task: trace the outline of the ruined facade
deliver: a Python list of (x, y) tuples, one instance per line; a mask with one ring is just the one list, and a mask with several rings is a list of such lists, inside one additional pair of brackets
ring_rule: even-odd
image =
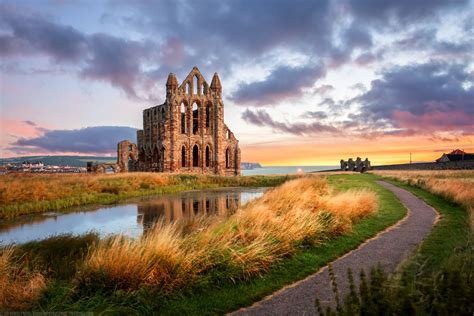
[(224, 106), (222, 98), (222, 85), (216, 72), (209, 86), (196, 66), (179, 85), (175, 75), (171, 73), (168, 77), (166, 85), (166, 101), (162, 104), (143, 110), (143, 130), (137, 131), (137, 144), (127, 141), (120, 142), (118, 146), (118, 163), (122, 172), (133, 171), (195, 173), (227, 175), (240, 175), (240, 152), (238, 141), (224, 122)]
[(340, 164), (341, 170), (346, 171), (351, 171), (364, 172), (372, 169), (371, 162), (370, 162), (367, 157), (363, 162), (359, 156), (355, 161), (351, 158), (350, 158), (346, 161), (342, 159), (340, 160)]

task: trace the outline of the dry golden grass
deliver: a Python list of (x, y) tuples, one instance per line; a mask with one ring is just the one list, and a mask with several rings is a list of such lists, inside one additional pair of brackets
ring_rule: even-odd
[(42, 292), (46, 287), (46, 282), (44, 277), (39, 273), (26, 271), (22, 267), (21, 263), (14, 262), (12, 258), (13, 252), (13, 248), (5, 248), (0, 255), (0, 311), (9, 311), (14, 310), (16, 311), (28, 309), (39, 297)]
[(144, 286), (157, 287), (167, 293), (191, 284), (201, 277), (216, 278), (227, 280), (244, 279), (264, 272), (274, 263), (295, 252), (301, 245), (318, 243), (323, 240), (350, 230), (353, 221), (373, 213), (377, 208), (377, 198), (375, 193), (367, 191), (351, 191), (340, 193), (332, 193), (323, 177), (309, 177), (290, 181), (266, 193), (260, 198), (245, 205), (229, 218), (217, 218), (212, 222), (203, 222), (197, 225), (198, 229), (190, 234), (182, 234), (182, 228), (190, 226), (177, 223), (167, 226), (159, 223), (153, 231), (138, 239), (131, 239), (121, 236), (102, 241), (90, 251), (77, 278), (79, 286), (93, 287), (118, 288), (132, 290)]
[(472, 226), (474, 229), (474, 170), (443, 170), (441, 171), (371, 171), (374, 173), (384, 177), (394, 178), (405, 183), (421, 187), (432, 193), (437, 194), (446, 198), (463, 206), (469, 211)]
[(57, 200), (79, 194), (102, 193), (112, 193), (122, 191), (130, 191), (135, 190), (149, 186), (160, 186), (167, 185), (173, 182), (173, 178), (167, 175), (152, 173), (129, 173), (108, 175), (104, 174), (55, 174), (21, 174), (2, 175), (0, 183), (0, 204), (9, 204), (23, 202), (31, 202)]

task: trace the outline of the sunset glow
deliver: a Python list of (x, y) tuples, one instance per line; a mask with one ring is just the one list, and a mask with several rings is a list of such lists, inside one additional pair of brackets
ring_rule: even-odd
[(257, 162), (267, 166), (288, 165), (337, 165), (341, 158), (369, 157), (373, 164), (402, 163), (412, 161), (432, 161), (444, 153), (458, 148), (474, 153), (474, 64), (472, 59), (473, 27), (473, 1), (436, 2), (385, 1), (379, 5), (377, 1), (302, 1), (298, 4), (276, 1), (195, 2), (17, 1), (6, 0), (0, 6), (1, 18), (0, 143), (1, 157), (68, 154), (114, 156), (117, 142), (123, 139), (136, 140), (135, 131), (142, 125), (142, 110), (164, 102), (166, 78), (170, 72), (175, 73), (179, 82), (196, 65), (209, 82), (214, 72), (218, 72), (222, 81), (225, 106), (225, 120), (240, 142), (242, 161)]

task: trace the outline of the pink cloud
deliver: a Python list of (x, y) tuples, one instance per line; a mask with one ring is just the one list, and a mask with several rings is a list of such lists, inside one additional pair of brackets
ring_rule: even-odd
[(33, 137), (41, 135), (44, 131), (42, 127), (37, 126), (37, 125), (30, 121), (23, 121), (4, 118), (0, 118), (0, 132), (3, 134), (8, 134), (15, 137)]
[(393, 118), (397, 123), (400, 128), (414, 129), (414, 130), (430, 132), (441, 131), (461, 131), (469, 133), (474, 133), (474, 115), (468, 114), (462, 111), (458, 110), (457, 111), (445, 112), (441, 112), (437, 111), (433, 112), (425, 113), (421, 115), (415, 115), (407, 111), (394, 111)]

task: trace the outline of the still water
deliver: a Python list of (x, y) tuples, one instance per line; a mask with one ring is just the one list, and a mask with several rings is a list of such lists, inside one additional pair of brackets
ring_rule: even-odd
[(241, 170), (241, 174), (246, 176), (257, 175), (272, 175), (297, 174), (328, 170), (337, 169), (341, 166), (273, 166), (271, 167), (267, 167), (257, 168), (246, 170)]
[(158, 220), (162, 220), (169, 223), (179, 219), (205, 215), (228, 215), (232, 213), (240, 206), (262, 195), (267, 188), (223, 188), (209, 190), (189, 191), (171, 195), (164, 195), (139, 199), (126, 203), (103, 207), (84, 209), (64, 214), (58, 213), (47, 213), (14, 221), (10, 223), (3, 223), (0, 227), (0, 244), (22, 243), (34, 240), (39, 240), (56, 235), (67, 234), (79, 235), (92, 231), (98, 232), (102, 236), (120, 233), (134, 237), (140, 236)]

